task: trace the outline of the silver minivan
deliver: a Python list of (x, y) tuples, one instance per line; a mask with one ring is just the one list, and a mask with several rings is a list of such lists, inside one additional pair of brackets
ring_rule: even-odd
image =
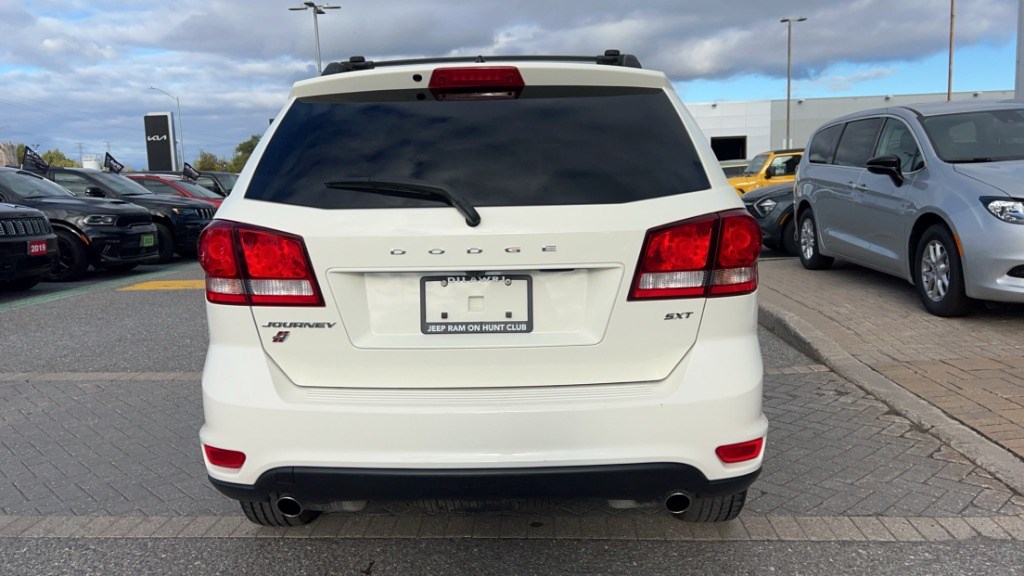
[(827, 269), (836, 257), (906, 279), (915, 284), (925, 309), (938, 316), (964, 315), (972, 299), (1024, 303), (1024, 105), (1017, 103), (974, 102), (956, 103), (942, 102), (868, 110), (827, 122), (813, 134), (798, 170), (795, 192), (801, 263), (808, 269)]

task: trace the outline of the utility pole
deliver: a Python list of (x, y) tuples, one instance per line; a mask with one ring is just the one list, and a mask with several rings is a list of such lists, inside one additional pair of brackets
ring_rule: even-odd
[(792, 148), (791, 131), (791, 72), (792, 50), (792, 26), (794, 22), (802, 22), (807, 20), (806, 16), (796, 18), (784, 18), (779, 21), (787, 24), (787, 85), (786, 108), (786, 133), (784, 147), (788, 148)]
[(954, 52), (954, 32), (955, 30), (956, 0), (950, 0), (950, 20), (949, 43), (948, 83), (947, 88), (947, 102), (951, 101), (953, 89), (953, 74)]
[(84, 166), (83, 146), (82, 143), (78, 143), (79, 156), (80, 160), (80, 165)]
[(302, 6), (290, 7), (289, 10), (294, 11), (304, 11), (312, 8), (313, 14), (314, 40), (315, 46), (317, 69), (318, 75), (322, 74), (321, 56), (317, 16), (326, 14), (323, 10), (330, 9), (339, 9), (342, 7), (326, 4), (317, 4), (312, 1), (305, 1)]

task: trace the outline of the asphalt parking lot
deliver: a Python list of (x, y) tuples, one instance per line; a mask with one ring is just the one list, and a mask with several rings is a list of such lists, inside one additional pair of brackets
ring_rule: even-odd
[(0, 296), (0, 504), (0, 565), (4, 574), (77, 573), (201, 573), (239, 571), (334, 573), (621, 573), (639, 568), (648, 573), (760, 573), (766, 565), (784, 567), (790, 573), (867, 574), (1018, 573), (1024, 562), (1024, 499), (962, 454), (767, 331), (760, 331), (766, 371), (765, 410), (771, 423), (765, 468), (739, 521), (717, 526), (678, 523), (654, 503), (624, 510), (611, 509), (605, 501), (509, 502), (438, 512), (423, 503), (374, 502), (359, 514), (328, 514), (307, 528), (265, 529), (244, 521), (237, 504), (215, 493), (206, 480), (196, 435), (203, 419), (199, 384), (207, 339), (200, 269), (196, 263), (180, 262), (172, 266), (98, 277), (73, 285), (49, 285), (25, 294)]

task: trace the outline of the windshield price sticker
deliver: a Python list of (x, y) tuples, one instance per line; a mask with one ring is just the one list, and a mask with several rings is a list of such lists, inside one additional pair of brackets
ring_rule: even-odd
[(451, 334), (529, 333), (533, 330), (532, 307), (532, 277), (528, 275), (455, 275), (421, 277), (421, 333), (430, 335)]

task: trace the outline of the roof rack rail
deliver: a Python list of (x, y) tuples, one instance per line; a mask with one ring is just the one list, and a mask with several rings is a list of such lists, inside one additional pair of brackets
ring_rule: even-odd
[(347, 61), (329, 63), (322, 72), (322, 76), (360, 70), (366, 70), (382, 67), (408, 65), (412, 64), (475, 63), (521, 61), (574, 62), (588, 62), (602, 65), (621, 66), (635, 68), (642, 68), (638, 58), (631, 54), (623, 54), (616, 50), (606, 50), (603, 54), (595, 56), (516, 55), (503, 55), (429, 58), (380, 61), (367, 60), (362, 56), (353, 56)]

